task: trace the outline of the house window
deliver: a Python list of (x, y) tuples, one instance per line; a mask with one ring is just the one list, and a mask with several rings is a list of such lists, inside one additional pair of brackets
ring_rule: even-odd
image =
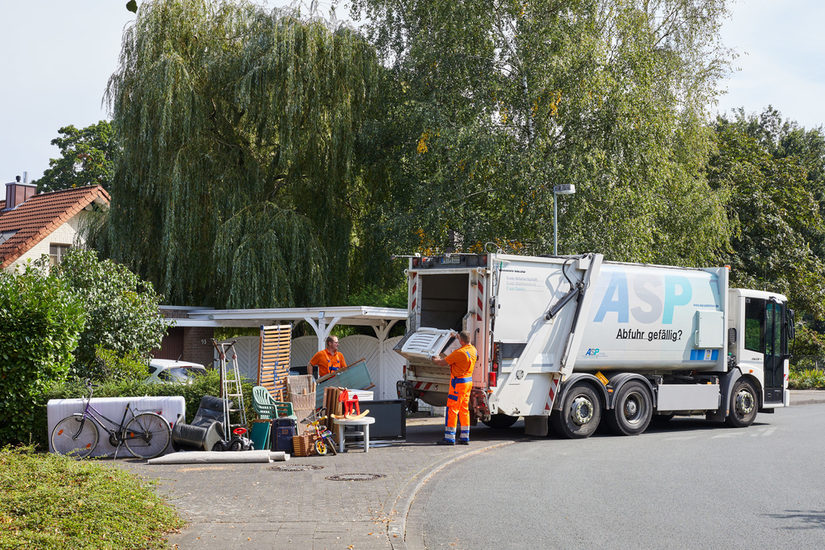
[(0, 232), (0, 244), (4, 243), (5, 242), (17, 233), (17, 230), (12, 230), (10, 231)]
[(50, 244), (50, 265), (53, 266), (60, 264), (64, 256), (69, 250), (71, 245), (61, 244)]

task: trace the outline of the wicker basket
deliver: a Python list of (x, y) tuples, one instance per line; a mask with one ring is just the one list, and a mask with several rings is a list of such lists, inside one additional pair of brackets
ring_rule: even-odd
[(306, 457), (312, 454), (314, 449), (312, 436), (308, 434), (300, 435), (293, 436), (293, 456), (302, 457)]
[(314, 392), (302, 394), (290, 393), (290, 401), (292, 402), (295, 409), (314, 409), (316, 404), (316, 393)]

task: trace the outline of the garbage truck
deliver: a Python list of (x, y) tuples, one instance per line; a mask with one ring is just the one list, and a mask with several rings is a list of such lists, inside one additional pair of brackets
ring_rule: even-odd
[(523, 416), (526, 434), (546, 436), (548, 429), (567, 438), (588, 438), (601, 423), (618, 435), (642, 434), (654, 419), (667, 420), (676, 415), (702, 415), (738, 428), (752, 424), (758, 412), (772, 413), (776, 407), (788, 407), (788, 342), (793, 338), (794, 316), (785, 296), (767, 291), (729, 288), (729, 267), (691, 268), (604, 261), (602, 254), (591, 253), (573, 256), (523, 256), (497, 252), (485, 254), (451, 254), (408, 257), (408, 331), (394, 349), (406, 359), (403, 379), (396, 384), (399, 396), (413, 409), (419, 401), (435, 406), (445, 406), (450, 382), (449, 368), (435, 364), (432, 359), (459, 347), (456, 331), (467, 330), (478, 353), (470, 399), (471, 418), (494, 427), (509, 427)]

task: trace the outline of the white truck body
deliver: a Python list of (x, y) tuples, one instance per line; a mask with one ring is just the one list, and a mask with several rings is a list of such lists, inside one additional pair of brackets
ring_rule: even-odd
[(458, 347), (452, 333), (467, 329), (480, 357), (474, 371), (471, 408), (476, 419), (501, 424), (524, 416), (528, 432), (540, 433), (548, 416), (554, 416), (554, 426), (569, 437), (588, 437), (603, 416), (618, 433), (641, 433), (654, 415), (703, 413), (712, 418), (739, 425), (751, 424), (758, 408), (767, 412), (789, 404), (787, 339), (792, 335), (792, 314), (783, 295), (728, 288), (728, 268), (699, 269), (607, 262), (598, 253), (571, 257), (535, 257), (500, 254), (481, 255), (457, 255), (409, 259), (409, 332), (396, 348), (408, 361), (398, 394), (411, 402), (417, 398), (434, 405), (445, 405), (450, 369), (433, 364), (431, 357)]

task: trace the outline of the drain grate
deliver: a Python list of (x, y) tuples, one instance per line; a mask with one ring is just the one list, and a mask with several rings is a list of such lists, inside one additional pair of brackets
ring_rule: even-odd
[(279, 465), (270, 467), (271, 470), (288, 472), (309, 471), (315, 470), (319, 470), (325, 467), (317, 465), (301, 464), (288, 464), (286, 465)]
[(325, 479), (333, 481), (368, 481), (382, 478), (387, 476), (383, 474), (361, 473), (350, 473), (346, 474), (339, 474), (326, 477)]

